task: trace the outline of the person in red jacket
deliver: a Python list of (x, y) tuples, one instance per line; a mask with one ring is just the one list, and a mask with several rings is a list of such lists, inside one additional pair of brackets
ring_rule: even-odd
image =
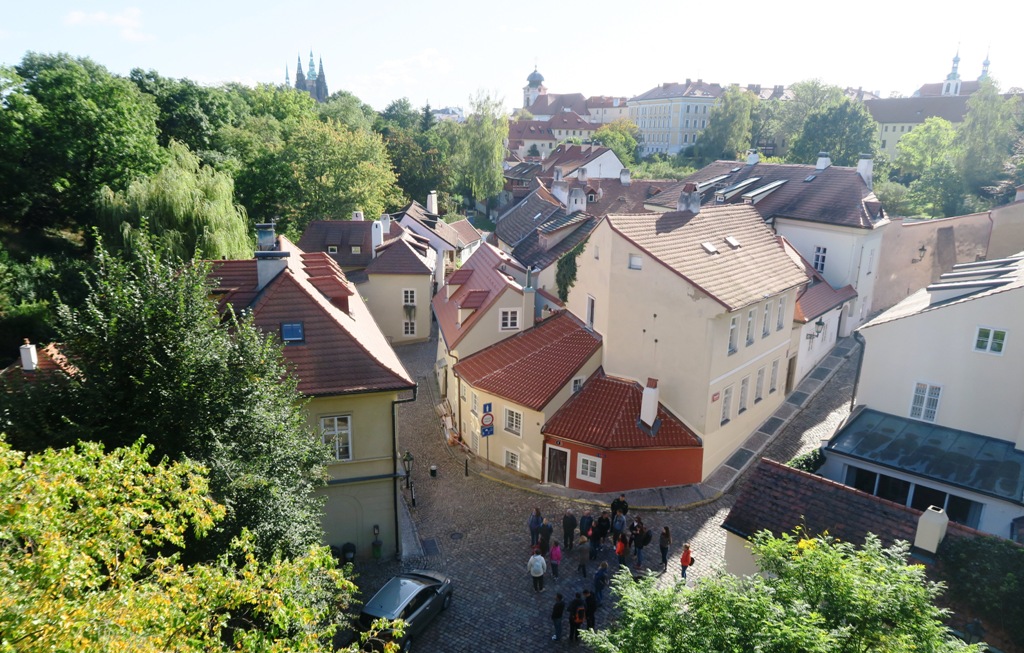
[(692, 565), (694, 560), (689, 544), (687, 542), (684, 546), (680, 561), (681, 567), (681, 576), (683, 580), (686, 580), (688, 567)]

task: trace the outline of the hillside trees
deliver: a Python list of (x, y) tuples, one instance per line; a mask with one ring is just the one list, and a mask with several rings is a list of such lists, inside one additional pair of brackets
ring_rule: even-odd
[(861, 153), (873, 154), (876, 149), (876, 139), (877, 125), (863, 104), (848, 99), (844, 99), (839, 102), (825, 107), (809, 115), (799, 133), (792, 142), (788, 156), (788, 160), (795, 163), (810, 163), (815, 161), (819, 152), (826, 152), (834, 165), (847, 166), (856, 166)]
[(704, 164), (717, 159), (735, 159), (742, 156), (752, 144), (752, 114), (757, 98), (747, 90), (732, 85), (711, 109), (708, 126), (700, 135), (697, 143), (690, 154)]
[(624, 166), (629, 167), (635, 164), (637, 148), (640, 137), (640, 131), (637, 125), (631, 120), (627, 118), (618, 118), (612, 122), (603, 125), (597, 129), (593, 136), (593, 140), (610, 149), (615, 153)]

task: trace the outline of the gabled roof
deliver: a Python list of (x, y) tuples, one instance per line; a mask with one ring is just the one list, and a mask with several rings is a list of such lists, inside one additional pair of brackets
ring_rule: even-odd
[[(327, 252), (329, 246), (337, 246), (338, 252), (330, 255), (340, 266), (357, 268), (368, 266), (373, 259), (372, 238), (371, 232), (374, 221), (370, 220), (317, 220), (309, 223), (298, 242), (299, 249), (305, 252)], [(403, 228), (393, 219), (389, 231), (383, 238), (400, 236)], [(360, 248), (359, 254), (351, 251), (352, 245)]]
[(546, 122), (549, 129), (572, 129), (588, 131), (595, 131), (600, 127), (591, 124), (574, 111), (568, 111), (559, 113), (553, 116)]
[[(432, 298), (432, 305), (438, 322), (440, 333), (449, 349), (454, 349), (465, 335), (470, 331), (493, 303), (508, 289), (522, 294), (522, 287), (508, 272), (509, 268), (526, 273), (509, 255), (484, 242), (448, 280), (451, 285), (456, 278), (460, 283), (449, 298), (447, 284)], [(473, 310), (463, 321), (459, 321), (459, 307)], [(502, 265), (507, 271), (502, 271)]]
[(605, 179), (588, 177), (587, 181), (567, 180), (568, 188), (581, 187), (594, 194), (595, 199), (587, 201), (587, 213), (599, 217), (612, 213), (632, 213), (645, 212), (644, 204), (650, 202), (665, 189), (675, 184), (674, 180), (633, 180), (623, 185), (621, 178)]
[[(640, 249), (732, 311), (808, 282), (808, 276), (789, 257), (753, 207), (746, 205), (716, 205), (704, 207), (698, 214), (677, 211), (660, 214), (612, 214), (606, 218), (612, 230), (633, 243)], [(726, 237), (732, 237), (738, 246), (728, 243)]]
[(534, 115), (552, 115), (560, 113), (567, 110), (570, 110), (582, 115), (587, 112), (585, 97), (581, 93), (555, 94), (543, 93), (539, 95), (534, 103), (525, 109)]
[[(928, 97), (942, 96), (942, 92), (944, 84), (942, 81), (937, 83), (926, 83), (914, 92), (913, 96)], [(976, 80), (966, 80), (960, 82), (960, 96), (968, 96), (978, 91), (980, 87), (980, 81)]]
[(532, 327), (464, 358), (452, 369), (472, 387), (496, 395), (533, 410), (542, 410), (600, 348), (601, 337), (584, 326), (582, 322), (568, 311), (561, 311)]
[[(533, 230), (516, 245), (512, 253), (519, 262), (530, 268), (542, 270), (555, 263), (564, 255), (589, 236), (598, 223), (598, 218), (588, 214), (578, 212), (566, 217), (563, 211), (557, 211), (552, 219)], [(564, 229), (571, 231), (552, 245), (549, 235)]]
[(726, 199), (724, 204), (743, 204), (747, 195), (756, 195), (771, 184), (777, 185), (768, 194), (757, 198), (755, 207), (767, 222), (780, 217), (862, 229), (874, 229), (889, 223), (878, 199), (857, 172), (856, 168), (831, 166), (819, 171), (814, 165), (757, 163), (753, 165), (735, 161), (716, 161), (665, 190), (647, 203), (673, 210), (685, 183), (696, 183), (700, 186), (717, 179), (716, 183), (702, 188), (702, 204), (717, 204), (716, 191), (728, 188), (755, 177), (757, 181)]
[(719, 98), (724, 92), (722, 85), (705, 83), (701, 80), (692, 81), (688, 79), (685, 83), (664, 83), (644, 93), (629, 99), (630, 102), (684, 97), (691, 98)]
[(0, 376), (5, 380), (17, 380), (30, 383), (45, 375), (60, 372), (70, 377), (78, 375), (78, 370), (74, 365), (70, 364), (57, 343), (52, 343), (44, 347), (36, 347), (36, 367), (34, 371), (24, 371), (20, 358), (0, 372)]
[(448, 226), (458, 234), (459, 243), (461, 247), (466, 247), (482, 239), (481, 234), (472, 224), (467, 218), (448, 223)]
[(210, 277), (218, 282), (213, 294), (222, 295), (221, 307), (231, 304), (236, 313), (249, 308), (257, 326), (266, 333), (280, 333), (281, 324), (302, 322), (304, 341), (286, 344), (284, 354), (298, 380), (298, 388), (304, 395), (319, 396), (413, 388), (415, 384), (390, 346), (355, 289), (336, 262), (324, 252), (305, 253), (282, 236), (278, 238), (279, 250), (288, 253), (285, 267), (262, 290), (258, 289), (256, 261), (213, 261)]
[(529, 181), (535, 178), (541, 172), (542, 168), (541, 164), (537, 162), (522, 162), (505, 171), (504, 175), (506, 179), (515, 180)]
[(436, 252), (424, 243), (424, 239), (406, 231), (402, 236), (390, 239), (381, 244), (376, 251), (376, 256), (366, 268), (367, 274), (411, 275), (429, 275), (433, 274), (436, 258)]
[(839, 289), (834, 289), (814, 267), (793, 247), (784, 236), (776, 236), (786, 252), (795, 263), (800, 266), (811, 280), (811, 284), (805, 287), (798, 292), (794, 316), (795, 322), (806, 323), (857, 297), (857, 293), (851, 284)]
[[(763, 458), (752, 471), (721, 527), (744, 538), (749, 538), (763, 529), (779, 536), (801, 526), (810, 537), (825, 533), (840, 540), (862, 545), (868, 533), (875, 533), (886, 547), (898, 540), (914, 542), (921, 511), (894, 503), (809, 473)], [(951, 521), (947, 528), (947, 537), (974, 537), (981, 533)]]
[(864, 105), (868, 110), (875, 121), (881, 124), (892, 123), (923, 123), (928, 117), (937, 117), (942, 118), (952, 123), (962, 122), (967, 111), (968, 95), (959, 96), (940, 96), (897, 98), (885, 98), (865, 101)]
[(404, 217), (408, 217), (419, 224), (424, 228), (434, 232), (437, 236), (454, 249), (460, 249), (469, 244), (461, 241), (459, 233), (455, 229), (436, 214), (429, 213), (423, 205), (414, 200), (410, 204), (392, 216), (394, 220), (399, 221)]
[(542, 427), (542, 434), (605, 449), (623, 449), (685, 447), (702, 447), (702, 442), (697, 435), (659, 402), (655, 435), (639, 421), (643, 389), (638, 382), (607, 376), (600, 367), (586, 382)]
[(560, 144), (542, 162), (544, 172), (540, 176), (546, 178), (553, 178), (555, 166), (562, 168), (564, 177), (568, 177), (581, 167), (611, 151), (608, 147), (593, 145)]
[(517, 244), (540, 224), (546, 222), (554, 213), (562, 208), (560, 202), (552, 196), (546, 188), (541, 187), (533, 191), (506, 213), (500, 217), (496, 225), (495, 234), (500, 240), (513, 246)]
[(586, 99), (586, 105), (588, 109), (605, 108), (626, 108), (627, 104), (627, 97), (597, 96), (592, 96)]
[(539, 120), (520, 120), (509, 123), (509, 133), (508, 137), (510, 141), (543, 140), (556, 140), (547, 121)]

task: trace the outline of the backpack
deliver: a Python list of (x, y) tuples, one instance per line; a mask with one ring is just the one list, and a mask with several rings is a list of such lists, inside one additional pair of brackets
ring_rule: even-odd
[(586, 619), (586, 613), (585, 606), (577, 606), (573, 619), (575, 624), (581, 624), (585, 623)]
[(641, 546), (645, 546), (649, 545), (652, 540), (652, 533), (650, 530), (646, 530), (643, 535), (641, 541)]
[(544, 567), (543, 569), (544, 562), (542, 558), (538, 557), (534, 557), (531, 566), (531, 573), (535, 575), (542, 575), (544, 572)]

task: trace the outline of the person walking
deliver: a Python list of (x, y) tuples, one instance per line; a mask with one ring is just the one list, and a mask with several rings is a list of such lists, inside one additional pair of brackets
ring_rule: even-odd
[(540, 527), (543, 523), (543, 518), (541, 514), (540, 509), (535, 507), (533, 512), (528, 519), (528, 525), (531, 537), (531, 546), (535, 546), (538, 544)]
[(556, 593), (555, 598), (555, 602), (552, 608), (551, 614), (551, 618), (553, 625), (554, 633), (550, 639), (557, 641), (561, 639), (562, 631), (562, 624), (565, 608), (565, 602), (561, 593)]
[(620, 494), (619, 498), (613, 501), (610, 506), (612, 515), (620, 511), (624, 516), (628, 514), (629, 506), (624, 493)]
[(599, 566), (594, 578), (594, 591), (598, 607), (603, 603), (603, 594), (609, 582), (609, 567), (607, 562), (602, 562)]
[(597, 604), (596, 598), (590, 590), (586, 589), (583, 592), (583, 597), (584, 603), (586, 624), (588, 629), (594, 629), (595, 627)]
[(615, 546), (615, 553), (617, 557), (619, 566), (621, 567), (626, 564), (626, 558), (628, 550), (628, 539), (625, 533), (619, 534), (619, 536)]
[(569, 643), (579, 641), (579, 629), (585, 625), (586, 621), (586, 610), (585, 603), (580, 593), (577, 592), (574, 599), (570, 602), (568, 607), (569, 615)]
[(577, 569), (583, 578), (586, 578), (587, 574), (587, 563), (589, 555), (588, 537), (582, 535), (576, 543), (578, 564)]
[(686, 580), (688, 567), (692, 565), (694, 561), (694, 558), (691, 551), (689, 543), (685, 543), (683, 549), (680, 560), (681, 568), (681, 576), (684, 581)]
[(564, 542), (567, 551), (572, 550), (574, 543), (575, 530), (578, 524), (575, 516), (572, 511), (567, 509), (562, 519), (563, 537), (562, 542)]
[(612, 519), (612, 534), (613, 542), (617, 542), (620, 536), (624, 531), (626, 527), (626, 517), (620, 511), (616, 511)]
[(542, 555), (548, 555), (553, 529), (547, 518), (543, 518), (542, 523), (538, 531), (538, 543)]
[(563, 555), (562, 550), (559, 545), (558, 540), (553, 540), (549, 553), (551, 569), (553, 578), (557, 580), (559, 577), (559, 566), (561, 563)]
[(666, 525), (659, 536), (659, 549), (660, 549), (663, 571), (667, 571), (668, 555), (672, 541), (669, 527)]
[(637, 569), (641, 569), (643, 566), (643, 550), (652, 541), (652, 533), (641, 523), (636, 536), (636, 547)]
[(544, 589), (544, 577), (547, 565), (546, 562), (539, 552), (535, 551), (529, 560), (527, 566), (527, 570), (532, 579), (534, 592), (542, 592)]
[(583, 516), (580, 518), (579, 523), (580, 534), (588, 538), (588, 539), (592, 537), (593, 518), (589, 509), (584, 511)]
[(598, 550), (603, 550), (604, 546), (604, 539), (611, 533), (611, 518), (608, 511), (603, 511), (597, 521), (595, 530), (598, 537)]

